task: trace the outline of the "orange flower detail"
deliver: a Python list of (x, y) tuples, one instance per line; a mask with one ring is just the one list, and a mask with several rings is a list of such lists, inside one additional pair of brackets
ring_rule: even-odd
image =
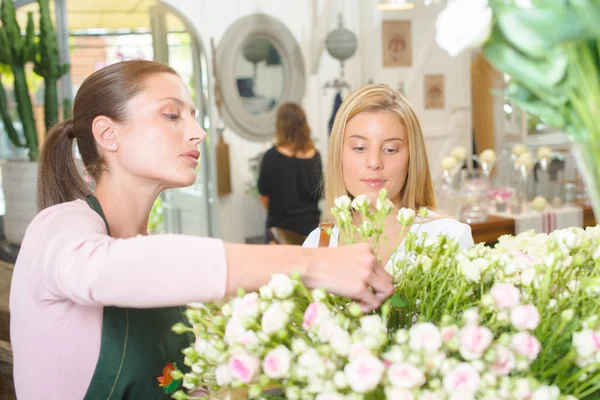
[(175, 369), (172, 362), (169, 362), (163, 369), (162, 373), (163, 375), (157, 378), (160, 387), (168, 387), (173, 381), (173, 377), (172, 379), (171, 372)]

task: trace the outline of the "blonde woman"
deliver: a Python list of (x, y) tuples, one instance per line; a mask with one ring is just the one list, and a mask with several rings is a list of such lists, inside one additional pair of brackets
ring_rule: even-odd
[[(325, 182), (326, 209), (331, 210), (335, 199), (344, 194), (352, 198), (364, 193), (373, 205), (381, 189), (385, 188), (395, 208), (384, 223), (384, 238), (379, 245), (378, 256), (385, 264), (401, 247), (406, 231), (395, 221), (397, 210), (403, 207), (418, 210), (423, 207), (429, 209), (428, 216), (423, 223), (415, 223), (409, 230), (429, 233), (433, 235), (446, 234), (458, 240), (463, 248), (474, 246), (470, 227), (453, 219), (445, 217), (435, 212), (435, 200), (425, 145), (420, 125), (414, 110), (402, 95), (385, 85), (367, 85), (353, 92), (343, 103), (337, 114), (330, 137)], [(320, 229), (315, 229), (304, 243), (304, 247), (318, 247), (321, 236)], [(338, 247), (339, 230), (334, 226), (328, 247)], [(362, 222), (359, 215), (355, 215), (353, 222), (357, 225)]]

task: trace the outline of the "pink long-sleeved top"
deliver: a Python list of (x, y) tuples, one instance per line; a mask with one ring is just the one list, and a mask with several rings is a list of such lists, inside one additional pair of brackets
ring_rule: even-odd
[(15, 266), (10, 293), (11, 339), (14, 356), (14, 378), (18, 400), (56, 399), (65, 400), (83, 399), (90, 382), (99, 356), (104, 305), (132, 308), (151, 308), (183, 305), (190, 302), (210, 300), (223, 297), (226, 289), (227, 267), (224, 245), (222, 240), (179, 235), (140, 236), (128, 239), (115, 239), (108, 236), (104, 221), (81, 199), (48, 208), (39, 213), (28, 228)]

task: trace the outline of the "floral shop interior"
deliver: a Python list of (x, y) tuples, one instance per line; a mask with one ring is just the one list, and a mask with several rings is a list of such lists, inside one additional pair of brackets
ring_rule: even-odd
[[(391, 297), (367, 313), (346, 292), (309, 287), (308, 280), (279, 275), (225, 301), (188, 303), (184, 322), (172, 330), (196, 334), (196, 342), (180, 348), (186, 359), (157, 379), (164, 394), (176, 398), (277, 398), (304, 399), (600, 399), (600, 149), (600, 82), (600, 3), (596, 0), (181, 0), (0, 0), (0, 398), (33, 398), (24, 374), (24, 355), (17, 352), (11, 317), (19, 308), (14, 290), (38, 290), (37, 286), (16, 286), (17, 270), (50, 257), (34, 249), (61, 236), (35, 236), (30, 224), (50, 206), (86, 196), (62, 195), (50, 184), (77, 175), (85, 193), (94, 194), (100, 173), (115, 176), (115, 162), (147, 181), (172, 179), (183, 167), (196, 178), (162, 184), (144, 220), (149, 236), (184, 235), (252, 246), (334, 247), (365, 242), (394, 285)], [(195, 146), (163, 170), (168, 143), (126, 132), (115, 150), (97, 125), (114, 117), (105, 110), (91, 116), (92, 128), (83, 128), (78, 109), (95, 77), (121, 64), (156, 68), (158, 62), (180, 77), (185, 99), (166, 100), (177, 110), (190, 103), (193, 129), (184, 116), (167, 126), (184, 146)], [(71, 145), (61, 157), (44, 148), (52, 140), (52, 127), (72, 121)], [(83, 136), (89, 137), (101, 168), (91, 167)], [(71, 171), (43, 172), (62, 158), (70, 160)], [(147, 89), (143, 84), (122, 95), (131, 102)], [(139, 124), (150, 132), (168, 122)], [(111, 103), (113, 96), (99, 96), (93, 101)], [(108, 192), (98, 183), (100, 203)], [(101, 213), (109, 233), (115, 227)], [(135, 240), (113, 235), (113, 241)]]

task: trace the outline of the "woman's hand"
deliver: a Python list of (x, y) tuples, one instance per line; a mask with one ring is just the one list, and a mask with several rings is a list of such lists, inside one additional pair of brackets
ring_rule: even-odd
[(304, 249), (310, 253), (303, 279), (304, 283), (310, 288), (323, 288), (335, 294), (351, 298), (360, 303), (365, 312), (378, 308), (393, 292), (392, 277), (384, 269), (382, 265), (378, 262), (371, 249), (367, 244), (363, 243), (332, 248)]

